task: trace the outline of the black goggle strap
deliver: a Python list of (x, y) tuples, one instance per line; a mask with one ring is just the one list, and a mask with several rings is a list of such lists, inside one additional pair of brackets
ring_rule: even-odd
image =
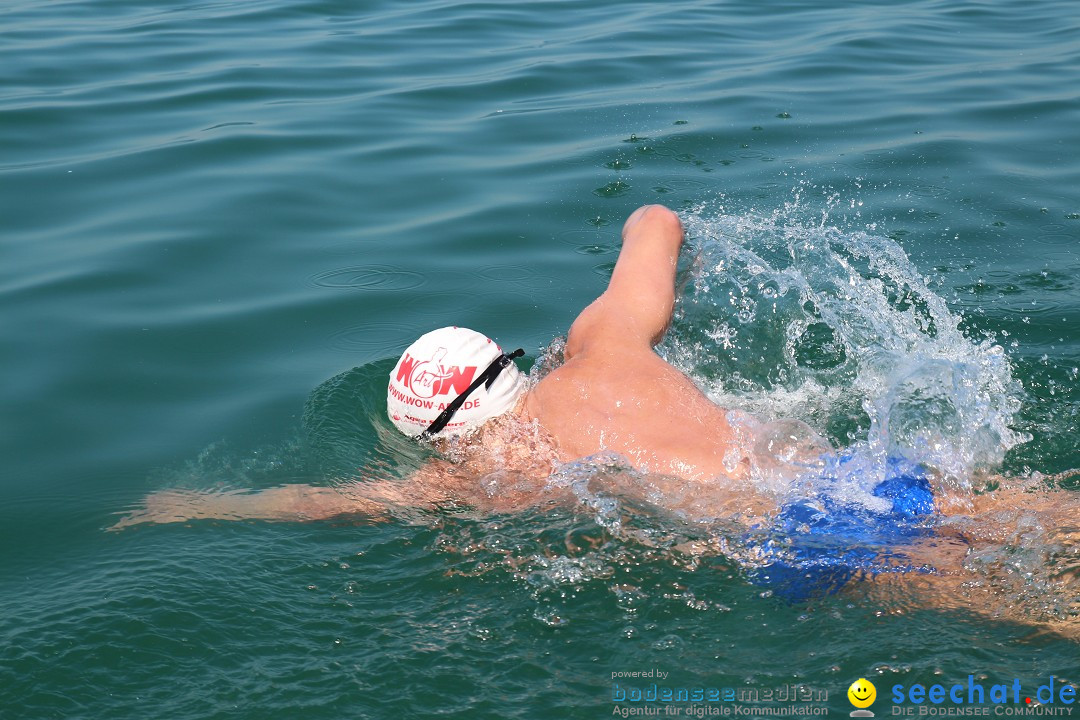
[(513, 359), (524, 355), (524, 350), (520, 348), (510, 353), (504, 353), (494, 359), (481, 375), (474, 380), (467, 389), (451, 402), (417, 439), (428, 440), (433, 436), (444, 429), (458, 409), (463, 405), (471, 394), (483, 383), (488, 390), (501, 372), (511, 363)]

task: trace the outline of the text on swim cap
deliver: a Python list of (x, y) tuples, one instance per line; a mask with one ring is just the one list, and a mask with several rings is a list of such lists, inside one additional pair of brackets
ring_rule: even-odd
[[(413, 406), (418, 408), (430, 410), (436, 409), (441, 412), (446, 409), (449, 404), (447, 401), (438, 402), (428, 399), (420, 399), (404, 393), (391, 385), (388, 390), (391, 397), (407, 405)], [(467, 401), (462, 405), (460, 409), (467, 410), (477, 408), (481, 405), (481, 398), (475, 398)]]

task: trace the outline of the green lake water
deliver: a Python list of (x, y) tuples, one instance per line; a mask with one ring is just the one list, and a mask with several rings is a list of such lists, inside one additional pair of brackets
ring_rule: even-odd
[[(0, 718), (596, 718), (613, 716), (613, 673), (663, 670), (670, 686), (771, 689), (796, 684), (829, 693), (820, 706), (846, 717), (848, 685), (863, 676), (878, 685), (877, 717), (888, 715), (892, 685), (1020, 681), (1028, 694), (1045, 682), (1080, 683), (1080, 644), (966, 611), (924, 608), (898, 614), (848, 594), (794, 603), (770, 596), (722, 558), (701, 562), (664, 545), (665, 524), (625, 533), (594, 505), (496, 518), (450, 513), (392, 523), (192, 523), (105, 530), (157, 489), (268, 488), (293, 481), (331, 486), (372, 461), (394, 466), (409, 459), (385, 439), (385, 372), (415, 336), (448, 323), (474, 327), (536, 360), (607, 282), (624, 217), (644, 202), (675, 208), (689, 230), (679, 314), (661, 351), (717, 398), (766, 419), (798, 416), (838, 445), (868, 443), (884, 427), (890, 443), (931, 446), (930, 459), (961, 477), (975, 467), (1032, 479), (1080, 468), (1080, 10), (1074, 0), (916, 0), (892, 3), (544, 0), (533, 2), (263, 0), (182, 4), (8, 0), (0, 6), (0, 581)], [(1025, 565), (1041, 551), (1039, 532), (1016, 537), (1015, 588), (1038, 595), (1046, 578)], [(793, 300), (803, 290), (824, 296), (858, 278), (823, 322)]]

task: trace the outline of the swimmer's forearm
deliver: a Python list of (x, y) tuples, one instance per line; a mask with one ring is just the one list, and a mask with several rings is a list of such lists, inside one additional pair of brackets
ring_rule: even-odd
[(361, 497), (347, 497), (333, 488), (296, 484), (255, 492), (237, 490), (210, 492), (179, 490), (160, 491), (147, 497), (142, 508), (130, 513), (110, 529), (120, 529), (129, 525), (145, 523), (171, 523), (202, 519), (231, 520), (312, 521), (347, 515), (363, 515), (372, 518), (384, 518), (387, 514), (387, 507), (381, 503)]
[(334, 488), (310, 486), (297, 484), (279, 487), (255, 493), (236, 494), (226, 501), (222, 510), (238, 518), (292, 521), (315, 521), (343, 515), (358, 514), (372, 516), (385, 515), (386, 507), (378, 502), (362, 497), (348, 497)]

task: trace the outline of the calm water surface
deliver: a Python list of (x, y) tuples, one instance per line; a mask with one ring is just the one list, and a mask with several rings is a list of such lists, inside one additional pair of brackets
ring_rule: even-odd
[[(401, 717), (519, 718), (611, 716), (611, 672), (663, 669), (671, 685), (776, 688), (794, 682), (828, 692), (831, 715), (850, 712), (845, 688), (860, 676), (877, 683), (879, 717), (892, 684), (967, 681), (1080, 682), (1078, 645), (1019, 625), (930, 608), (901, 614), (840, 596), (797, 605), (764, 596), (733, 568), (620, 536), (591, 511), (490, 518), (448, 514), (413, 523), (197, 524), (103, 531), (148, 493), (164, 488), (265, 487), (296, 481), (329, 484), (375, 458), (403, 462), (380, 438), (385, 365), (418, 333), (450, 323), (476, 327), (536, 358), (603, 287), (617, 253), (620, 222), (639, 204), (659, 201), (679, 210), (691, 231), (691, 249), (714, 264), (688, 267), (687, 297), (666, 352), (716, 394), (766, 417), (801, 416), (838, 444), (863, 441), (887, 395), (866, 367), (830, 374), (829, 344), (786, 357), (765, 316), (738, 314), (796, 281), (836, 283), (833, 261), (854, 253), (891, 264), (875, 276), (916, 292), (940, 333), (877, 310), (865, 342), (888, 351), (890, 373), (913, 360), (970, 372), (984, 407), (958, 390), (944, 391), (957, 422), (931, 426), (948, 451), (1022, 478), (1079, 469), (1080, 263), (1080, 12), (1073, 0), (857, 2), (360, 2), (257, 0), (248, 3), (9, 2), (0, 7), (0, 364), (0, 715), (6, 718)], [(822, 240), (838, 254), (781, 261), (765, 251), (787, 236)], [(735, 258), (745, 274), (727, 276), (717, 263)], [(767, 260), (763, 272), (740, 251), (749, 247)]]

